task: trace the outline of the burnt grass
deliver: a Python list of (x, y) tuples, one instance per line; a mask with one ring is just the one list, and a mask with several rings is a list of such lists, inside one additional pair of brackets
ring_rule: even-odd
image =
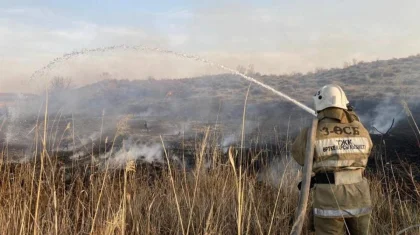
[[(160, 150), (161, 159), (165, 161), (165, 154), (172, 160), (171, 156), (176, 156), (178, 162), (173, 162), (181, 168), (193, 169), (197, 162), (197, 157), (202, 151), (206, 159), (211, 160), (214, 154), (220, 156), (220, 164), (229, 164), (228, 149), (230, 148), (241, 156), (234, 162), (238, 168), (240, 163), (249, 175), (256, 175), (262, 169), (270, 164), (273, 160), (280, 159), (290, 156), (290, 148), (294, 134), (289, 137), (272, 131), (268, 134), (252, 133), (245, 139), (243, 145), (237, 140), (225, 145), (221, 144), (224, 137), (220, 130), (212, 130), (208, 146), (203, 151), (199, 145), (204, 141), (205, 133), (198, 131), (194, 134), (182, 135), (178, 134), (172, 135), (161, 135), (152, 131), (146, 134), (140, 125), (136, 124), (137, 129), (129, 128), (131, 133), (117, 135), (113, 142), (104, 143), (104, 136), (100, 145), (99, 139), (92, 140), (73, 150), (70, 139), (60, 140), (61, 147), (54, 146), (50, 147), (50, 155), (67, 169), (83, 167), (90, 165), (92, 160), (107, 160), (98, 157), (111, 151), (115, 153), (124, 148), (124, 141), (128, 139), (134, 139), (130, 145), (137, 146), (147, 145), (151, 143), (158, 143), (163, 140), (165, 148)], [(367, 168), (367, 172), (386, 172), (391, 174), (390, 170), (393, 166), (393, 174), (399, 176), (405, 175), (410, 168), (416, 181), (420, 182), (419, 160), (420, 150), (415, 134), (408, 123), (402, 122), (395, 126), (387, 133), (371, 135), (374, 146)], [(18, 162), (21, 157), (28, 153), (30, 149), (34, 150), (34, 146), (29, 147), (23, 144), (3, 145), (3, 162)], [(136, 165), (149, 169), (166, 169), (166, 161), (149, 162), (144, 160), (146, 156), (137, 156)], [(42, 143), (38, 143), (38, 149), (43, 149)], [(203, 125), (202, 131), (209, 125)]]
[[(242, 152), (242, 161), (251, 172), (257, 172), (273, 160), (290, 155), (290, 145), (294, 137), (300, 129), (308, 124), (310, 119), (307, 114), (297, 108), (291, 103), (281, 101), (247, 106), (247, 118), (245, 138), (241, 147), (240, 138), (242, 122), (238, 117), (243, 110), (243, 104), (221, 104), (229, 107), (229, 112), (218, 111), (217, 122), (200, 119), (196, 116), (185, 119), (170, 110), (170, 114), (159, 116), (135, 114), (126, 119), (124, 134), (117, 134), (119, 122), (124, 119), (124, 115), (109, 115), (92, 117), (92, 114), (85, 116), (81, 114), (77, 116), (50, 114), (47, 128), (48, 138), (48, 150), (65, 165), (87, 164), (94, 158), (111, 150), (115, 152), (123, 148), (124, 142), (129, 139), (133, 141), (130, 145), (139, 145), (162, 144), (162, 139), (168, 155), (175, 155), (182, 160), (187, 169), (194, 167), (197, 154), (201, 151), (198, 147), (204, 138), (207, 127), (212, 141), (203, 153), (210, 159), (212, 154), (216, 152), (227, 162), (227, 149), (231, 146)], [(400, 111), (401, 118), (391, 126), (393, 116), (389, 121), (390, 128), (382, 133), (375, 131), (374, 126), (368, 122), (363, 124), (372, 132), (371, 137), (374, 144), (373, 152), (368, 163), (368, 168), (372, 171), (382, 171), (392, 166), (402, 172), (406, 171), (405, 167), (409, 166), (416, 170), (420, 164), (420, 134), (416, 132), (413, 120), (406, 115), (398, 97), (394, 97), (387, 105), (396, 105)], [(43, 148), (41, 141), (43, 128), (42, 117), (38, 119), (33, 118), (26, 118), (20, 121), (17, 130), (19, 139), (11, 143), (5, 141), (5, 131), (1, 132), (2, 138), (3, 159), (7, 161), (17, 161), (35, 150), (35, 130), (30, 134), (24, 134), (29, 132), (38, 120), (38, 150)], [(352, 102), (356, 112), (362, 117), (373, 117), (376, 106), (381, 105), (381, 99), (360, 99)], [(416, 103), (410, 103), (410, 110), (415, 122), (420, 123), (420, 105)], [(420, 180), (420, 171), (412, 170), (416, 180)], [(89, 136), (94, 132), (98, 133), (101, 130), (101, 138)], [(225, 143), (224, 139), (233, 135), (234, 139)], [(232, 112), (238, 113), (236, 119), (231, 118)], [(70, 122), (76, 130), (67, 129)], [(69, 158), (79, 152), (81, 152), (77, 158)], [(138, 156), (140, 164), (144, 156)], [(148, 131), (144, 125), (145, 122), (148, 126)], [(7, 130), (7, 122), (3, 130)], [(165, 156), (163, 150), (160, 156)], [(197, 107), (198, 112), (203, 110)]]

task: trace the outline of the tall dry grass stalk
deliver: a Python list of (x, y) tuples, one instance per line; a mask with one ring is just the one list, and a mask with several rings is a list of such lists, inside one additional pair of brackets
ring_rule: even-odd
[[(246, 111), (248, 98), (251, 85), (251, 83), (248, 87), (245, 97), (243, 111), (241, 131), (241, 140), (240, 151), (239, 155), (234, 155), (232, 149), (230, 149), (229, 154), (229, 159), (232, 167), (234, 171), (237, 194), (237, 234), (240, 235), (243, 233), (243, 224), (244, 208), (245, 186), (246, 182), (243, 177), (243, 171), (242, 167), (244, 142), (245, 138), (245, 131)], [(236, 170), (235, 159), (239, 157), (239, 168), (237, 172)]]
[(171, 163), (170, 163), (168, 154), (166, 150), (162, 136), (160, 136), (164, 150), (165, 158), (167, 162), (168, 166), (170, 181), (171, 179), (171, 184), (175, 199), (175, 203), (177, 208), (179, 224), (180, 224), (182, 230), (182, 234), (185, 234), (185, 231), (182, 217), (181, 212), (181, 208), (176, 189), (174, 177), (172, 173)]
[(46, 93), (45, 110), (43, 138), (42, 145), (43, 147), (40, 159), (40, 163), (41, 167), (38, 178), (38, 186), (36, 203), (35, 210), (35, 220), (34, 227), (35, 225), (34, 231), (34, 235), (38, 235), (39, 225), (39, 207), (42, 184), (42, 178), (44, 171), (45, 157), (47, 153), (47, 134), (48, 114), (48, 89), (46, 89)]

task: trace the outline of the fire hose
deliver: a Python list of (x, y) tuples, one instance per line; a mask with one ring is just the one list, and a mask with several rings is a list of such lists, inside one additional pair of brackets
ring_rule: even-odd
[(301, 234), (306, 214), (309, 195), (311, 178), (312, 168), (313, 164), (314, 146), (315, 139), (316, 135), (316, 131), (318, 123), (318, 119), (314, 118), (312, 122), (310, 131), (308, 131), (307, 139), (307, 143), (305, 156), (305, 160), (303, 170), (303, 174), (301, 187), (298, 206), (295, 215), (295, 221), (292, 228), (291, 235), (299, 235)]

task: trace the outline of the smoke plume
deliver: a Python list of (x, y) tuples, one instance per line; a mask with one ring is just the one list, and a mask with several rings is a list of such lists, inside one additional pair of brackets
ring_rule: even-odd
[(123, 147), (119, 150), (113, 154), (109, 153), (105, 154), (99, 157), (104, 158), (108, 161), (110, 167), (117, 168), (123, 168), (128, 161), (133, 161), (138, 162), (136, 161), (151, 163), (164, 163), (162, 145), (157, 143), (151, 144), (138, 144), (134, 143), (132, 139), (128, 139), (123, 141)]
[(379, 104), (374, 108), (372, 112), (367, 114), (361, 115), (362, 121), (368, 124), (371, 130), (370, 131), (374, 133), (380, 132), (383, 133), (387, 132), (391, 126), (394, 119), (394, 126), (404, 118), (403, 106), (399, 103), (397, 98), (391, 94), (387, 94)]

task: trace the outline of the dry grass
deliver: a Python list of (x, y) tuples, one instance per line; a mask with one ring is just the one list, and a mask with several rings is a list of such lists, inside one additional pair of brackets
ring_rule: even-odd
[[(88, 177), (84, 177), (89, 168), (81, 169), (73, 174), (73, 178), (70, 184), (65, 184), (64, 171), (60, 170), (56, 164), (46, 166), (41, 184), (37, 181), (32, 182), (33, 168), (31, 163), (18, 165), (2, 164), (0, 195), (1, 199), (0, 210), (1, 234), (27, 234), (36, 232), (40, 234), (54, 234), (57, 230), (62, 234), (113, 234), (123, 232), (137, 234), (183, 234), (189, 228), (189, 234), (231, 234), (237, 232), (238, 206), (242, 206), (243, 229), (244, 233), (267, 233), (273, 211), (273, 203), (277, 192), (274, 188), (258, 185), (255, 179), (244, 178), (243, 205), (237, 205), (237, 191), (234, 173), (231, 167), (221, 166), (209, 172), (205, 171), (187, 172), (176, 170), (160, 172), (160, 176), (154, 179), (150, 179), (153, 172), (143, 169), (102, 172), (98, 171)], [(272, 233), (287, 233), (289, 221), (294, 209), (294, 200), (292, 196), (294, 185), (289, 188), (285, 187), (281, 190), (282, 198), (291, 198), (289, 203), (279, 204), (277, 210)], [(39, 198), (37, 195), (38, 187), (40, 192)], [(34, 215), (38, 210), (38, 217)]]
[[(197, 156), (198, 160), (194, 171), (188, 171), (171, 166), (157, 171), (147, 167), (134, 167), (131, 161), (124, 170), (95, 170), (91, 172), (92, 166), (74, 168), (72, 172), (65, 172), (56, 159), (46, 154), (44, 163), (36, 162), (14, 165), (5, 163), (1, 164), (0, 207), (0, 234), (122, 234), (289, 234), (297, 201), (296, 179), (292, 173), (281, 176), (279, 185), (275, 187), (257, 181), (255, 177), (234, 166), (233, 159), (238, 157), (234, 151), (230, 151), (230, 159), (232, 165), (224, 164), (219, 157), (211, 156), (219, 162), (209, 169), (203, 167), (204, 150), (207, 141), (206, 137)], [(411, 193), (402, 188), (401, 182), (393, 175), (377, 173), (368, 175), (371, 181), (371, 190), (375, 208), (372, 218), (372, 234), (394, 234), (403, 229), (420, 223), (420, 206), (418, 202), (420, 185), (413, 180)], [(418, 234), (420, 231), (414, 227), (406, 234)], [(65, 181), (71, 174), (71, 181)]]

